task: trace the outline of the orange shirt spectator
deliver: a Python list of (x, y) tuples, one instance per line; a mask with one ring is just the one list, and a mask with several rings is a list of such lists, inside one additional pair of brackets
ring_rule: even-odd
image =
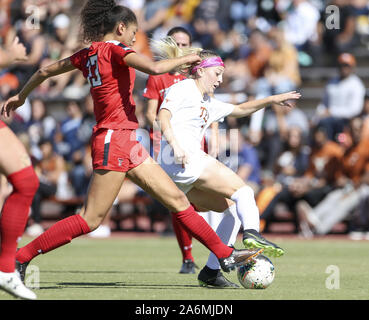
[(250, 36), (249, 43), (251, 49), (251, 53), (249, 55), (246, 59), (246, 63), (250, 74), (255, 79), (260, 77), (264, 75), (265, 68), (266, 68), (273, 50), (272, 46), (271, 46), (262, 32), (254, 30)]
[(197, 0), (177, 0), (179, 1), (174, 1), (173, 3), (169, 8), (167, 12), (167, 19), (172, 19), (176, 17), (178, 17), (185, 22), (189, 23), (192, 20), (194, 11), (197, 8), (201, 1)]
[(274, 82), (278, 82), (281, 77), (289, 80), (297, 87), (301, 84), (301, 80), (299, 68), (298, 57), (298, 53), (295, 47), (293, 46), (285, 40), (283, 31), (280, 29), (275, 29), (270, 33), (270, 37), (275, 43), (275, 47), (272, 52), (269, 59), (268, 66), (266, 72), (266, 76), (270, 81)]
[(304, 176), (310, 178), (324, 178), (327, 183), (333, 183), (336, 178), (337, 164), (343, 156), (344, 152), (343, 148), (337, 143), (328, 140), (321, 148), (313, 149), (311, 154), (308, 168)]
[(359, 144), (348, 150), (346, 152), (342, 160), (340, 174), (346, 176), (352, 180), (355, 184), (360, 182), (361, 178), (364, 174), (369, 168), (369, 140), (362, 140)]
[(362, 139), (363, 125), (363, 119), (359, 117), (351, 119), (350, 124), (349, 133), (344, 134), (345, 139), (341, 143), (346, 145), (346, 150), (338, 169), (338, 174), (339, 178), (346, 177), (352, 180), (355, 185), (360, 185), (361, 179), (367, 170), (369, 170), (369, 139)]

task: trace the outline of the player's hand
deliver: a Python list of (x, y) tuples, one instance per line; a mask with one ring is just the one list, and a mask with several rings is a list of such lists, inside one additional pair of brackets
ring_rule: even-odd
[(186, 63), (187, 64), (191, 64), (189, 65), (195, 66), (201, 62), (202, 60), (198, 54), (192, 53), (193, 54), (189, 54), (185, 56), (187, 60)]
[(173, 149), (174, 155), (174, 159), (176, 164), (181, 164), (184, 169), (185, 166), (188, 162), (188, 157), (185, 151), (179, 147), (177, 146), (176, 145)]
[(282, 106), (287, 106), (292, 108), (293, 107), (291, 103), (288, 101), (293, 100), (295, 100), (300, 99), (301, 95), (300, 93), (295, 91), (290, 91), (292, 92), (289, 92), (273, 96), (273, 103)]
[(23, 105), (25, 101), (19, 98), (19, 95), (15, 95), (7, 100), (1, 108), (1, 112), (0, 114), (6, 118), (10, 116), (10, 112), (13, 111), (14, 111), (19, 107)]
[(16, 37), (11, 45), (9, 49), (10, 53), (13, 55), (14, 61), (24, 61), (28, 59), (27, 55), (26, 54), (26, 50), (25, 46), (21, 43), (20, 44), (19, 39), (20, 38)]

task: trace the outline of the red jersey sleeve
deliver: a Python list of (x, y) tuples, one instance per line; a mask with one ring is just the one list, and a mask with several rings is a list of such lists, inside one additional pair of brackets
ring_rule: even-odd
[(124, 58), (127, 54), (136, 52), (133, 49), (121, 43), (119, 43), (116, 45), (111, 47), (111, 54), (112, 60), (113, 60), (120, 65), (126, 65)]
[(145, 89), (144, 90), (143, 97), (150, 99), (152, 99), (159, 100), (160, 96), (159, 90), (157, 86), (157, 84), (155, 80), (155, 76), (151, 76), (151, 74), (148, 78)]
[(77, 68), (80, 70), (82, 70), (82, 69), (85, 65), (86, 60), (89, 49), (87, 48), (85, 48), (73, 54), (70, 58), (71, 63)]

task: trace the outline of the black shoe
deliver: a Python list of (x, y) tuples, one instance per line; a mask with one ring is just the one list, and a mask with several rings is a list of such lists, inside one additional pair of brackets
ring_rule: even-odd
[(20, 262), (16, 260), (16, 271), (19, 273), (21, 281), (24, 283), (26, 273), (26, 269), (29, 263), (30, 262), (20, 263)]
[(260, 235), (260, 233), (253, 229), (248, 229), (244, 231), (243, 236), (243, 244), (244, 244), (246, 248), (251, 249), (256, 248), (260, 248), (264, 249), (264, 253), (269, 256), (274, 257), (279, 257), (283, 255), (284, 254), (284, 250), (272, 242), (267, 240)]
[(198, 276), (198, 281), (200, 286), (202, 287), (223, 288), (239, 288), (239, 286), (225, 278), (223, 274), (222, 274), (220, 270), (213, 270), (205, 266), (200, 272)]
[(239, 266), (244, 264), (251, 260), (253, 258), (260, 254), (265, 250), (263, 249), (250, 249), (252, 250), (246, 249), (240, 250), (234, 249), (230, 255), (229, 257), (218, 259), (221, 267), (223, 271), (227, 272), (227, 273)]
[(195, 274), (195, 268), (199, 268), (198, 267), (192, 260), (185, 260), (182, 265), (180, 270), (179, 273), (184, 274)]

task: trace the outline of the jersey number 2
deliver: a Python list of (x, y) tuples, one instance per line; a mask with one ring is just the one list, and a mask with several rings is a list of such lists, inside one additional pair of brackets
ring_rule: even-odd
[[(90, 56), (86, 66), (87, 67), (89, 72), (87, 77), (88, 81), (92, 87), (96, 87), (101, 85), (102, 84), (97, 61), (97, 55), (92, 55), (94, 56)], [(93, 76), (92, 70), (92, 66), (95, 66), (94, 74)]]

